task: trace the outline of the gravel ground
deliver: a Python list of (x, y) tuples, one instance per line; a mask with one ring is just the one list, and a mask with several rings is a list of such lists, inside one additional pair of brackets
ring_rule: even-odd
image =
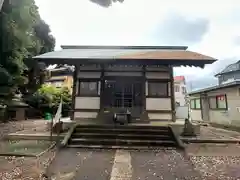
[(193, 163), (198, 171), (200, 172), (203, 178), (201, 179), (206, 180), (239, 180), (240, 178), (240, 157), (226, 156), (191, 156), (190, 158)]
[(200, 180), (202, 179), (199, 172), (195, 170), (188, 158), (185, 157), (183, 153), (179, 151), (174, 149), (170, 150), (166, 150), (162, 149), (163, 150), (155, 151), (156, 152), (150, 151), (133, 151), (131, 152), (132, 162), (133, 171), (132, 180)]
[(15, 157), (0, 157), (0, 179), (13, 180), (22, 180), (26, 179), (33, 180), (44, 179), (39, 177), (41, 177), (49, 163), (54, 156), (55, 152), (55, 150), (53, 150), (46, 153), (42, 156), (38, 158)]
[(10, 133), (12, 133), (23, 130), (24, 129), (24, 125), (22, 123), (16, 122), (9, 122), (7, 123), (0, 123), (0, 140), (6, 135)]
[(196, 144), (192, 143), (193, 144), (187, 144), (186, 151), (191, 157), (191, 155), (196, 156), (240, 156), (240, 146), (237, 144), (218, 144), (204, 143), (200, 143)]
[(219, 128), (217, 128), (209, 126), (201, 126), (200, 131), (200, 138), (209, 139), (240, 139), (240, 133), (235, 131), (227, 130)]
[[(208, 144), (189, 144), (187, 148), (187, 152), (190, 156), (186, 157), (183, 153), (173, 149), (164, 149), (152, 151), (129, 151), (131, 155), (131, 162), (133, 170), (132, 180), (156, 180), (166, 179), (191, 180), (197, 179), (206, 180), (240, 180), (240, 145), (220, 145), (216, 144), (212, 145)], [(58, 154), (58, 158), (54, 160), (49, 169), (50, 174), (56, 177), (63, 175), (70, 177), (74, 174), (78, 179), (89, 180), (93, 179), (106, 180), (110, 179), (111, 172), (114, 158), (115, 151), (107, 150), (94, 150), (66, 149), (66, 150)], [(16, 180), (31, 179), (35, 180), (38, 179), (48, 165), (51, 160), (55, 155), (55, 149), (38, 158), (8, 157), (0, 157), (0, 179), (9, 179)], [(6, 135), (17, 131), (28, 132), (41, 132), (46, 131), (46, 123), (43, 121), (36, 121), (28, 120), (26, 121), (11, 122), (4, 124), (0, 123), (0, 140)], [(211, 127), (201, 127), (202, 137), (206, 138), (240, 138), (240, 133)]]
[[(53, 149), (53, 150), (46, 153), (40, 157), (38, 158), (15, 157), (0, 157), (0, 179), (5, 180), (32, 180), (30, 179), (35, 180), (41, 179), (40, 177), (41, 175), (45, 170), (52, 158), (54, 157), (55, 153), (55, 149)], [(7, 135), (7, 134), (25, 130), (31, 132), (36, 132), (42, 131), (44, 128), (45, 130), (44, 121), (34, 120), (28, 120), (26, 121), (14, 121), (6, 123), (0, 123), (0, 142), (2, 145), (2, 138)]]
[(11, 121), (7, 123), (0, 123), (0, 139), (1, 139), (6, 135), (10, 133), (20, 132), (23, 133), (31, 133), (42, 132), (46, 132), (48, 128), (46, 121), (42, 120), (27, 120), (23, 121)]
[(195, 167), (195, 169), (199, 171), (203, 177), (203, 179), (210, 180), (239, 180), (240, 178), (240, 146), (236, 144), (188, 144), (186, 150), (189, 155), (190, 155), (190, 159)]

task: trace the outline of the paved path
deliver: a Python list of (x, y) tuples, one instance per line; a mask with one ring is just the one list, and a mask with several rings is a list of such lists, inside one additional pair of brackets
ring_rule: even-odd
[(72, 179), (81, 180), (106, 180), (110, 179), (110, 176), (113, 164), (114, 157), (115, 151), (103, 150), (93, 150), (95, 151), (80, 149), (70, 148), (68, 149), (64, 149), (59, 152), (54, 160), (51, 165), (50, 165), (48, 174), (53, 178), (51, 179), (62, 180), (74, 180)]
[(146, 151), (116, 150), (118, 151), (110, 150), (94, 150), (72, 149), (68, 148), (61, 151), (59, 153), (49, 169), (49, 175), (56, 179), (61, 180), (131, 180), (159, 180), (164, 179), (171, 180), (182, 179), (191, 180), (195, 179), (196, 180), (201, 179), (199, 173), (195, 171), (192, 165), (179, 151), (175, 150), (168, 150), (164, 149), (156, 151)]

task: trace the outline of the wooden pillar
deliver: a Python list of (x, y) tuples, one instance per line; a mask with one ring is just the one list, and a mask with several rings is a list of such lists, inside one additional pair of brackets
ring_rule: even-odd
[(73, 83), (72, 98), (72, 112), (71, 119), (74, 120), (75, 105), (76, 94), (77, 92), (76, 93), (77, 87), (77, 83), (78, 79), (77, 76), (79, 72), (80, 68), (80, 65), (75, 65), (75, 69), (73, 77)]
[(142, 70), (142, 112), (140, 118), (140, 120), (144, 121), (148, 120), (148, 115), (146, 111), (146, 67), (147, 66), (143, 65)]
[(146, 109), (146, 65), (143, 65), (142, 72), (142, 77), (143, 75), (142, 79), (143, 83), (142, 81), (142, 91), (143, 89), (142, 96), (142, 104), (143, 102), (142, 107), (143, 105), (142, 109), (142, 113), (145, 113)]
[(104, 65), (101, 65), (101, 75), (100, 80), (101, 84), (100, 89), (100, 111), (103, 110), (104, 106), (104, 91), (103, 93), (104, 89), (105, 82), (104, 73)]
[(175, 122), (176, 120), (176, 112), (175, 99), (174, 84), (174, 79), (173, 72), (173, 68), (174, 67), (170, 66), (170, 84), (171, 98), (171, 102), (172, 116), (172, 121)]

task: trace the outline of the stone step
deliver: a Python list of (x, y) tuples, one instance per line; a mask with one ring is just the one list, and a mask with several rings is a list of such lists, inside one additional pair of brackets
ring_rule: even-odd
[(118, 145), (123, 146), (121, 145), (132, 146), (176, 146), (176, 145), (175, 141), (171, 140), (138, 140), (114, 139), (108, 139), (90, 138), (72, 138), (69, 143), (69, 145)]
[[(73, 148), (83, 148), (90, 149), (88, 148), (97, 149), (118, 149), (135, 150), (157, 150), (157, 151), (161, 149), (162, 149), (166, 150), (166, 147), (152, 146), (127, 146), (121, 145), (123, 146), (115, 145), (69, 145), (66, 147)], [(176, 147), (172, 147), (170, 146), (168, 147), (167, 148), (167, 149), (171, 150), (174, 149), (175, 151)]]
[(126, 147), (158, 147), (178, 147), (179, 144), (173, 133), (171, 128), (167, 126), (161, 126), (131, 125), (77, 125), (73, 130), (71, 135), (66, 142), (68, 147), (106, 147), (104, 146), (111, 147), (119, 147), (117, 146)]
[(128, 134), (117, 134), (113, 132), (101, 133), (83, 133), (77, 132), (72, 135), (72, 138), (93, 138), (116, 139), (145, 139), (154, 140), (163, 140), (172, 139), (173, 137), (171, 135), (167, 134), (162, 134), (154, 135), (156, 134), (151, 135), (147, 134)]
[(81, 124), (76, 127), (76, 129), (88, 128), (107, 129), (144, 129), (159, 130), (163, 130), (170, 129), (170, 127), (168, 126), (161, 126), (145, 125), (132, 125), (134, 124), (122, 125), (106, 124), (105, 125), (101, 124), (90, 124), (92, 125), (86, 124)]
[(89, 128), (85, 127), (87, 128), (76, 128), (74, 132), (75, 133), (100, 133), (98, 134), (107, 133), (124, 134), (153, 134), (157, 135), (162, 134), (166, 134), (167, 136), (171, 130), (167, 128), (165, 129), (159, 129), (161, 130), (155, 129), (133, 129), (125, 128), (127, 129), (119, 128), (121, 129), (117, 128), (106, 129), (102, 128)]

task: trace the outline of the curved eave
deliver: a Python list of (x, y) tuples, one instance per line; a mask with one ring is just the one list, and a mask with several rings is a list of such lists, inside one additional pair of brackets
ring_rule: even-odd
[(126, 59), (122, 58), (110, 59), (103, 58), (105, 59), (97, 58), (86, 58), (88, 59), (82, 58), (37, 58), (33, 58), (30, 60), (35, 60), (39, 62), (43, 62), (47, 65), (56, 64), (66, 64), (70, 65), (87, 64), (91, 64), (95, 63), (102, 64), (108, 63), (125, 64), (134, 64), (139, 63), (143, 65), (163, 65), (184, 66), (189, 66), (204, 67), (205, 64), (211, 64), (217, 60), (213, 59), (165, 59)]

